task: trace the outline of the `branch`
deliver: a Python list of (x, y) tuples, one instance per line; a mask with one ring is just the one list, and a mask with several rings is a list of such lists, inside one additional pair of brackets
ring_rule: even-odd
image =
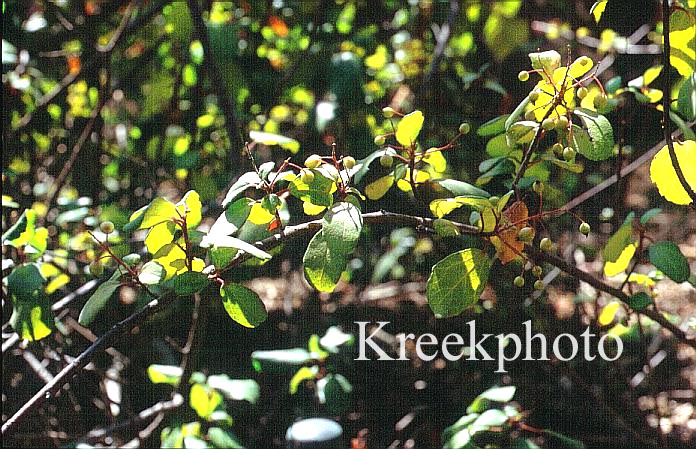
[(225, 116), (225, 125), (232, 150), (230, 153), (231, 160), (231, 164), (235, 166), (241, 163), (240, 150), (243, 146), (238, 131), (238, 126), (235, 114), (235, 107), (231, 101), (230, 96), (225, 89), (225, 81), (213, 56), (207, 29), (202, 16), (202, 12), (197, 0), (188, 0), (188, 5), (193, 25), (203, 48), (205, 67), (211, 84), (217, 95), (222, 110)]
[(670, 9), (668, 0), (662, 0), (663, 32), (664, 45), (662, 58), (663, 60), (663, 95), (662, 99), (663, 113), (663, 122), (664, 138), (667, 143), (670, 159), (680, 183), (691, 199), (691, 204), (696, 205), (696, 193), (687, 181), (678, 160), (674, 147), (670, 132), (671, 122), (669, 115), (671, 108), (671, 103), (670, 56), (671, 52), (670, 41)]
[[(607, 284), (590, 274), (575, 267), (558, 257), (544, 252), (534, 247), (529, 247), (528, 251), (534, 259), (548, 263), (555, 266), (574, 277), (585, 282), (598, 290), (602, 291), (611, 295), (630, 306), (630, 297), (622, 291)], [(682, 342), (696, 349), (696, 339), (690, 338), (678, 327), (669, 321), (660, 313), (651, 309), (646, 309), (637, 313), (645, 315), (671, 332)]]
[(194, 305), (189, 332), (185, 346), (182, 349), (182, 360), (180, 366), (182, 370), (182, 375), (179, 382), (178, 389), (179, 393), (184, 397), (188, 397), (190, 387), (189, 380), (196, 366), (196, 358), (207, 324), (208, 304), (208, 300), (202, 300), (200, 293), (194, 293)]

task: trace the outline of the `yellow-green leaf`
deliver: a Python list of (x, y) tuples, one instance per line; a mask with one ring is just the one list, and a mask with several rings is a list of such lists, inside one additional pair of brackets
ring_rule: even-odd
[(396, 140), (402, 145), (408, 147), (414, 144), (421, 130), (424, 120), (423, 113), (417, 110), (403, 117), (397, 126), (396, 133)]
[(238, 323), (245, 327), (254, 328), (263, 322), (267, 317), (267, 312), (263, 303), (256, 293), (249, 289), (239, 284), (231, 283), (226, 283), (220, 290), (220, 294), (223, 300), (223, 306), (231, 318)]
[[(655, 156), (652, 161), (650, 168), (650, 177), (661, 195), (670, 202), (680, 205), (687, 205), (692, 203), (690, 196), (684, 188), (678, 178), (671, 160), (668, 147), (664, 146)], [(674, 150), (682, 172), (687, 182), (692, 190), (696, 190), (696, 141), (690, 140), (681, 143), (674, 142)]]
[(187, 192), (184, 196), (176, 205), (176, 209), (179, 215), (186, 217), (186, 224), (189, 229), (198, 225), (202, 218), (202, 206), (199, 195), (196, 191), (192, 190)]
[(138, 229), (147, 229), (163, 222), (169, 221), (174, 218), (178, 218), (177, 209), (173, 203), (163, 198), (159, 197), (154, 199), (144, 213), (143, 219)]
[(191, 387), (190, 394), (190, 404), (191, 406), (201, 418), (208, 418), (222, 402), (222, 395), (215, 390), (207, 386), (196, 383)]
[(376, 180), (365, 187), (365, 193), (368, 198), (372, 200), (377, 200), (384, 196), (394, 183), (394, 177), (390, 175), (387, 175)]
[(635, 243), (631, 243), (624, 248), (616, 261), (609, 261), (605, 262), (604, 273), (607, 277), (611, 277), (619, 274), (624, 272), (628, 266), (636, 251), (637, 247)]

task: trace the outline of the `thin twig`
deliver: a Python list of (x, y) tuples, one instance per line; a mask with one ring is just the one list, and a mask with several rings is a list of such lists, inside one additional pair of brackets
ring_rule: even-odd
[(194, 309), (192, 315), (190, 328), (186, 343), (182, 350), (182, 360), (180, 366), (182, 373), (178, 387), (178, 391), (182, 396), (187, 397), (189, 390), (189, 380), (195, 369), (197, 364), (197, 360), (198, 350), (203, 339), (207, 321), (208, 304), (206, 300), (202, 300), (200, 293), (194, 293)]

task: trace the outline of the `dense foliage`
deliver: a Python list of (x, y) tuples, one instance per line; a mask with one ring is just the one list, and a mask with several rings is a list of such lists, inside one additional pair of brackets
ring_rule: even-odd
[[(695, 276), (692, 272), (696, 194), (696, 1), (631, 5), (626, 2), (603, 0), (593, 4), (521, 1), (433, 1), (171, 2), (134, 0), (130, 2), (3, 2), (3, 359), (3, 426), (3, 440), (15, 445), (160, 444), (164, 447), (281, 447), (284, 428), (299, 417), (331, 416), (343, 423), (353, 448), (388, 446), (392, 418), (367, 418), (371, 377), (357, 374), (354, 319), (373, 320), (387, 312), (360, 309), (360, 292), (393, 280), (396, 285), (417, 284), (429, 307), (421, 334), (480, 317), (494, 333), (514, 331), (516, 318), (531, 319), (538, 330), (552, 336), (590, 325), (599, 334), (614, 334), (630, 348), (631, 369), (651, 369), (656, 345), (673, 359), (696, 356)], [(477, 381), (424, 432), (408, 434), (409, 447), (486, 448), (683, 447), (696, 441), (696, 432), (673, 436), (660, 419), (670, 412), (654, 407), (658, 423), (647, 429), (630, 383), (610, 384), (623, 405), (599, 403), (608, 420), (627, 412), (623, 437), (607, 431), (607, 442), (589, 440), (577, 415), (564, 427), (532, 407), (530, 366), (515, 365), (506, 377), (483, 365), (465, 368), (477, 372)], [(419, 379), (428, 372), (431, 396), (445, 393), (462, 368), (439, 359), (423, 366), (389, 365)], [(592, 381), (575, 371), (602, 372), (607, 364), (552, 360), (549, 369), (572, 370), (566, 378), (598, 402)], [(398, 414), (438, 405), (385, 403)], [(285, 278), (281, 300), (271, 300), (268, 286)], [(397, 290), (384, 310), (393, 309), (406, 290)], [(306, 285), (300, 303), (293, 305), (293, 291)], [(677, 305), (670, 307), (669, 290), (678, 288)], [(553, 313), (570, 296), (570, 312)], [(659, 397), (659, 382), (643, 395)]]

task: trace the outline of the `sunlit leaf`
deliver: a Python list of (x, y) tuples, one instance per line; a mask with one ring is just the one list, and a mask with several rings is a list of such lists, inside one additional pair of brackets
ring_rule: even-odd
[(409, 147), (415, 143), (420, 132), (424, 121), (423, 115), (421, 111), (416, 110), (404, 116), (399, 122), (396, 129), (396, 139), (402, 146)]
[[(680, 205), (687, 205), (693, 203), (690, 197), (678, 178), (670, 156), (668, 147), (665, 145), (655, 156), (651, 162), (650, 171), (650, 176), (652, 181), (656, 186), (659, 192), (664, 198), (673, 203)], [(681, 170), (688, 184), (692, 190), (696, 191), (696, 150), (696, 141), (689, 140), (682, 143), (674, 142), (674, 151)]]
[(219, 289), (223, 302), (223, 307), (231, 318), (236, 322), (245, 327), (254, 328), (267, 319), (267, 312), (263, 303), (256, 293), (249, 289), (239, 284), (233, 283), (227, 283)]
[(614, 320), (616, 314), (620, 308), (621, 304), (617, 301), (612, 301), (603, 308), (598, 318), (598, 321), (601, 326), (605, 326), (611, 324)]

